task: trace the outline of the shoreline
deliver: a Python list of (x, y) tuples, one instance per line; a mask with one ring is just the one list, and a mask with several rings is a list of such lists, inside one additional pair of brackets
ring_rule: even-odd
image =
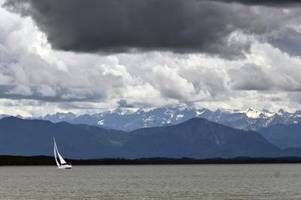
[[(66, 159), (67, 161), (72, 163), (72, 165), (190, 165), (211, 164), (215, 165), (226, 164), (301, 164), (301, 157), (290, 157), (268, 158), (261, 157), (256, 158), (246, 157), (238, 157), (236, 158), (218, 158), (204, 159), (182, 158), (150, 158), (128, 159), (117, 158), (95, 159)], [(54, 157), (48, 156), (16, 156), (4, 155), (0, 157), (0, 166), (48, 166), (55, 165)]]

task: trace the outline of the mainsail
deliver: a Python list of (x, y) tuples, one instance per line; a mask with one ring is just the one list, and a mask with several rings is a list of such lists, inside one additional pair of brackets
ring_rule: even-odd
[(57, 149), (55, 139), (53, 139), (54, 141), (54, 155), (57, 166), (59, 167), (60, 165), (59, 160), (58, 162)]
[(53, 137), (54, 145), (54, 155), (57, 166), (60, 167), (62, 165), (67, 164), (67, 163), (63, 158), (59, 152), (57, 147), (55, 139)]

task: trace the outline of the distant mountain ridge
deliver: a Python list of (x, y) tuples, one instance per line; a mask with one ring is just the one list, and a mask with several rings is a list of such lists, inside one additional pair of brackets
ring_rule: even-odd
[(245, 111), (233, 110), (219, 110), (213, 111), (204, 108), (202, 109), (186, 106), (177, 106), (175, 107), (162, 107), (148, 110), (129, 108), (118, 108), (114, 110), (93, 114), (76, 115), (72, 113), (58, 113), (51, 115), (47, 115), (38, 119), (48, 120), (56, 123), (64, 121), (74, 124), (84, 124), (105, 127), (105, 128), (122, 130), (126, 131), (130, 131), (141, 128), (152, 127), (156, 127), (177, 124), (196, 117), (204, 118), (217, 123), (239, 129), (248, 130), (256, 130), (278, 124), (292, 124), (301, 123), (301, 110), (294, 113), (290, 113), (280, 109), (276, 114), (267, 110), (259, 111), (251, 108)]
[(98, 127), (86, 125), (75, 125), (64, 122), (56, 123), (40, 120), (26, 120), (13, 117), (0, 119), (0, 154), (5, 155), (52, 155), (52, 137), (56, 138), (58, 146), (63, 155), (70, 158), (130, 158), (153, 157), (160, 157), (179, 158), (184, 157), (199, 158), (236, 157), (240, 156), (259, 157), (277, 156), (281, 155), (280, 149), (269, 142), (256, 132), (239, 130), (235, 129), (199, 118), (194, 118), (179, 124), (170, 126), (151, 128), (144, 128), (129, 132), (110, 130)]
[(300, 153), (301, 151), (301, 124), (299, 123), (297, 124), (287, 124), (289, 125), (282, 124), (278, 124), (265, 128), (260, 129), (259, 132), (262, 135), (268, 140), (272, 143), (282, 148), (300, 148)]

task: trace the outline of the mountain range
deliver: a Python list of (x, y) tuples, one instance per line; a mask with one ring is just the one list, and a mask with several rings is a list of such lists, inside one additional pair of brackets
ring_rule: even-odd
[[(203, 118), (219, 124), (237, 129), (249, 131), (256, 131), (272, 144), (282, 149), (289, 150), (289, 156), (293, 151), (295, 155), (301, 155), (301, 111), (297, 111), (292, 113), (281, 110), (277, 112), (272, 112), (265, 110), (261, 111), (250, 108), (244, 111), (234, 110), (221, 110), (212, 111), (208, 109), (199, 109), (187, 106), (179, 106), (175, 107), (162, 107), (148, 110), (142, 109), (137, 109), (130, 107), (120, 107), (114, 110), (93, 114), (88, 114), (78, 115), (71, 113), (58, 113), (37, 118), (28, 118), (34, 121), (49, 121), (53, 124), (61, 125), (62, 124), (79, 125), (79, 127), (90, 127), (95, 126), (99, 128), (105, 132), (108, 130), (119, 133), (117, 138), (122, 138), (129, 133), (135, 133), (137, 130), (149, 128), (169, 127), (175, 125), (180, 124), (194, 118)], [(0, 119), (9, 117), (6, 115), (0, 115)], [(118, 140), (114, 140), (116, 145), (121, 142)], [(21, 120), (26, 118), (18, 116)], [(151, 138), (147, 139), (151, 141)]]
[(178, 106), (176, 107), (162, 107), (148, 110), (122, 107), (120, 107), (114, 110), (93, 114), (76, 115), (72, 113), (58, 113), (41, 117), (37, 119), (49, 120), (55, 123), (63, 121), (74, 124), (84, 124), (105, 127), (105, 128), (129, 131), (142, 128), (151, 127), (157, 127), (177, 124), (188, 120), (195, 117), (199, 117), (207, 119), (211, 121), (238, 129), (258, 131), (260, 129), (272, 126), (278, 124), (283, 124), (285, 125), (301, 123), (301, 111), (297, 111), (294, 113), (290, 113), (280, 109), (277, 113), (265, 110), (261, 111), (250, 108), (244, 111), (234, 110), (217, 110), (213, 111), (204, 108), (200, 109), (187, 106)]
[(283, 151), (269, 142), (259, 134), (255, 132), (235, 129), (200, 118), (194, 118), (179, 124), (160, 127), (138, 129), (130, 132), (107, 129), (95, 126), (70, 124), (65, 122), (53, 123), (49, 121), (39, 120), (30, 120), (11, 117), (6, 117), (0, 120), (0, 155), (52, 155), (53, 146), (52, 139), (54, 136), (60, 149), (64, 156), (71, 158), (130, 158), (153, 157), (160, 157), (179, 158), (183, 157), (200, 158), (208, 158), (221, 157), (225, 158), (242, 156), (257, 157), (265, 157), (281, 156)]

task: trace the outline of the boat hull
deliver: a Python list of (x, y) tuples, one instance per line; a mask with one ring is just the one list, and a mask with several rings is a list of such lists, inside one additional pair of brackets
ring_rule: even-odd
[(72, 165), (61, 165), (63, 166), (58, 166), (59, 169), (72, 169)]

